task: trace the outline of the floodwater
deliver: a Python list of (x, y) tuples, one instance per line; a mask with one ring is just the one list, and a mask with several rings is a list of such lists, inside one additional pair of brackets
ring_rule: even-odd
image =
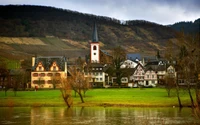
[(71, 108), (61, 107), (39, 107), (35, 108), (29, 107), (13, 107), (15, 108), (2, 107), (0, 110), (0, 125), (195, 125), (200, 124), (200, 122), (193, 114), (191, 108), (184, 108), (180, 110), (179, 108), (142, 108), (112, 107), (75, 107)]

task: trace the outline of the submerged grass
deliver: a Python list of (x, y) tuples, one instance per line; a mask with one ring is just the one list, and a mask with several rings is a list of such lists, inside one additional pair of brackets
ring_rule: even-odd
[[(109, 88), (105, 89), (92, 89), (87, 92), (84, 98), (85, 102), (86, 103), (81, 103), (80, 98), (73, 93), (73, 102), (74, 106), (135, 106), (140, 107), (144, 106), (151, 107), (155, 107), (160, 106), (158, 107), (178, 106), (178, 102), (175, 94), (173, 91), (171, 97), (167, 97), (167, 93), (165, 89), (161, 88), (147, 88), (143, 89), (137, 88)], [(0, 106), (31, 106), (35, 107), (42, 106), (65, 106), (65, 104), (62, 98), (60, 90), (41, 90), (37, 91), (19, 91), (17, 92), (17, 96), (15, 97), (13, 92), (12, 91), (8, 91), (6, 97), (4, 91), (0, 91)], [(181, 91), (181, 96), (182, 104), (185, 106), (190, 106), (190, 100), (188, 94), (185, 93), (187, 92)]]

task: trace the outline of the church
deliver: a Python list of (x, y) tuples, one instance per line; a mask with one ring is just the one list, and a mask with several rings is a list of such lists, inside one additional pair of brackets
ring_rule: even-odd
[(84, 70), (85, 76), (85, 77), (89, 77), (88, 76), (92, 77), (91, 83), (90, 81), (92, 87), (104, 87), (109, 84), (109, 78), (107, 73), (104, 72), (108, 69), (108, 64), (109, 66), (112, 62), (112, 56), (110, 55), (105, 51), (100, 49), (100, 43), (98, 39), (98, 37), (97, 26), (95, 22), (94, 24), (92, 38), (92, 40), (90, 44), (90, 62), (85, 68), (85, 72)]

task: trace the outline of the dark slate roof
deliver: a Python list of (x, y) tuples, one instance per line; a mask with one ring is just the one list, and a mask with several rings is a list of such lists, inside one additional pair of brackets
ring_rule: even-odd
[(104, 50), (100, 50), (101, 52), (108, 56), (111, 56), (108, 52)]
[(149, 61), (151, 62), (147, 62), (146, 66), (151, 65), (158, 65), (159, 63), (159, 61)]
[(56, 63), (61, 71), (64, 71), (65, 70), (65, 66), (66, 58), (63, 56), (44, 56), (46, 57), (40, 56), (42, 57), (35, 57), (35, 64), (32, 68), (33, 71), (36, 70), (37, 65), (38, 67), (39, 62), (41, 62), (45, 69), (45, 71), (49, 71), (51, 66), (53, 63), (53, 62), (57, 62)]
[(98, 38), (97, 27), (95, 21), (94, 24), (92, 37), (92, 42), (98, 42), (99, 41)]
[(145, 67), (145, 72), (150, 71), (156, 71), (156, 68), (151, 66), (147, 67)]
[(137, 59), (141, 60), (142, 59), (140, 54), (138, 53), (131, 53), (127, 54), (127, 59), (132, 60), (132, 61)]
[(159, 65), (157, 69), (157, 71), (165, 71), (166, 69), (166, 65)]
[(145, 67), (145, 71), (149, 70), (150, 69), (154, 70), (155, 71), (165, 71), (166, 69), (166, 65), (146, 65)]

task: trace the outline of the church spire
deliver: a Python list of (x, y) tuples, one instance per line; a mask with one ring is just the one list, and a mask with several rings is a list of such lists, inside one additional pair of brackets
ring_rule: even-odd
[(98, 42), (98, 36), (97, 29), (96, 22), (94, 22), (93, 32), (92, 37), (92, 42)]

